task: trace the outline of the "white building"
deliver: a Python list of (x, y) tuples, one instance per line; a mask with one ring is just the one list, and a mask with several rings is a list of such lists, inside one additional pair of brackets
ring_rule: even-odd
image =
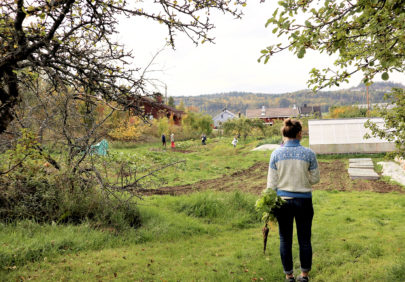
[[(395, 105), (386, 103), (373, 103), (371, 104), (370, 105), (370, 109), (374, 109), (378, 108), (381, 109), (385, 109), (389, 110), (395, 107)], [(368, 107), (368, 105), (366, 104), (360, 104), (356, 105), (353, 105), (361, 109), (367, 109)]]
[(226, 108), (221, 111), (223, 112), (221, 112), (214, 117), (213, 116), (214, 127), (216, 128), (220, 127), (223, 123), (230, 119), (232, 119), (237, 117), (238, 116), (229, 111)]
[(310, 147), (315, 153), (320, 154), (349, 153), (373, 153), (390, 152), (395, 150), (395, 143), (378, 138), (373, 137), (368, 139), (363, 138), (368, 133), (371, 137), (371, 131), (364, 127), (364, 123), (369, 120), (375, 123), (382, 128), (384, 127), (384, 120), (381, 118), (354, 118), (352, 119), (338, 119), (310, 120), (308, 121), (309, 133), (309, 143)]

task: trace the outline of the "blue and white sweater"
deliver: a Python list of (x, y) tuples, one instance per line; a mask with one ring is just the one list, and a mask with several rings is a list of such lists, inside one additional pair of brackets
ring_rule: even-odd
[(268, 174), (267, 185), (267, 189), (272, 189), (277, 191), (277, 195), (282, 197), (301, 198), (308, 198), (312, 197), (312, 190), (311, 185), (318, 183), (320, 179), (319, 171), (315, 153), (311, 149), (301, 146), (299, 140), (288, 140), (282, 147), (276, 149), (271, 155)]

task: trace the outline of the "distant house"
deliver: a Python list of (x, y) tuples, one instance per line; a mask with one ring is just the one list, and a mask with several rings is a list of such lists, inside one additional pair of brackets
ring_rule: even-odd
[(296, 107), (290, 108), (266, 108), (263, 105), (261, 109), (247, 109), (246, 112), (246, 117), (250, 119), (258, 118), (262, 120), (265, 124), (269, 124), (271, 125), (273, 124), (275, 120), (283, 120), (290, 117), (296, 117), (299, 115), (299, 111)]
[(230, 119), (236, 118), (237, 116), (225, 108), (220, 113), (213, 117), (214, 124), (214, 128), (218, 128), (219, 127), (225, 122)]
[(165, 117), (170, 118), (172, 115), (173, 120), (176, 125), (181, 125), (182, 116), (184, 112), (173, 107), (167, 105), (163, 103), (162, 99), (162, 95), (160, 93), (156, 93), (154, 96), (155, 99), (143, 96), (136, 99), (132, 101), (133, 106), (134, 109), (141, 108), (142, 112), (141, 114), (147, 117), (152, 120), (153, 119), (157, 119)]
[(304, 104), (304, 106), (298, 108), (300, 116), (306, 117), (311, 116), (315, 117), (320, 118), (322, 117), (321, 108), (320, 106), (307, 106), (307, 104)]

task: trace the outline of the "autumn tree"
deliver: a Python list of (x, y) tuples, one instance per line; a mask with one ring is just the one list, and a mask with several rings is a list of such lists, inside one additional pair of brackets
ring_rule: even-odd
[[(56, 93), (67, 86), (84, 96), (103, 99), (124, 108), (132, 107), (134, 113), (141, 115), (141, 111), (136, 98), (149, 92), (145, 85), (144, 72), (138, 68), (131, 68), (133, 55), (115, 40), (119, 17), (142, 17), (160, 23), (168, 29), (168, 43), (174, 46), (174, 40), (177, 33), (183, 33), (195, 43), (214, 40), (208, 33), (214, 26), (209, 18), (212, 10), (217, 10), (240, 18), (239, 5), (247, 5), (242, 1), (231, 2), (223, 0), (182, 1), (156, 0), (144, 5), (141, 1), (117, 0), (1, 0), (0, 5), (0, 133), (4, 132), (14, 117), (13, 110), (21, 99), (22, 85), (29, 86), (41, 75), (53, 82), (53, 89)], [(128, 96), (132, 97), (130, 105)]]
[(240, 118), (227, 120), (222, 126), (225, 134), (235, 134), (239, 136), (243, 136), (244, 140), (251, 134), (253, 129), (255, 128), (261, 130), (265, 135), (265, 126), (262, 120), (258, 119), (250, 119), (243, 117)]
[(178, 110), (185, 111), (185, 107), (184, 102), (182, 99), (177, 107), (176, 107)]
[(330, 55), (338, 55), (334, 64), (337, 69), (327, 68), (321, 70), (314, 68), (310, 71), (311, 77), (308, 82), (314, 91), (325, 87), (337, 85), (348, 80), (352, 75), (359, 72), (363, 74), (363, 83), (370, 83), (378, 73), (384, 81), (389, 79), (389, 73), (394, 71), (403, 72), (405, 68), (405, 17), (404, 2), (400, 0), (387, 1), (383, 0), (343, 1), (283, 0), (278, 2), (279, 6), (267, 22), (266, 26), (271, 27), (273, 32), (284, 40), (264, 48), (260, 59), (267, 63), (270, 57), (285, 50), (293, 51), (299, 58), (303, 58), (308, 50), (313, 50)]
[(173, 97), (171, 95), (168, 100), (168, 105), (172, 107), (175, 107), (175, 102)]
[(212, 126), (213, 122), (212, 117), (206, 114), (194, 112), (192, 111), (188, 111), (183, 119), (182, 124), (182, 125), (184, 129), (189, 135), (193, 134), (195, 138), (197, 134), (197, 136), (198, 136), (203, 133), (207, 135), (211, 134), (212, 132)]
[(360, 108), (357, 106), (352, 106), (348, 105), (350, 106), (333, 106), (329, 108), (329, 114), (330, 118), (349, 118), (362, 117), (366, 117), (367, 115), (367, 109), (365, 108)]

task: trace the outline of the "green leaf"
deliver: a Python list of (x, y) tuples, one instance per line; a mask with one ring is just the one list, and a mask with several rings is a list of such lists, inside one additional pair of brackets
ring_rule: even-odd
[(273, 23), (275, 21), (271, 18), (266, 22), (265, 27), (267, 28), (269, 24)]
[(384, 72), (381, 77), (383, 81), (384, 80), (385, 81), (389, 79), (389, 74), (386, 72)]
[(304, 56), (306, 52), (306, 50), (303, 46), (298, 52), (297, 57), (300, 59), (302, 59)]

